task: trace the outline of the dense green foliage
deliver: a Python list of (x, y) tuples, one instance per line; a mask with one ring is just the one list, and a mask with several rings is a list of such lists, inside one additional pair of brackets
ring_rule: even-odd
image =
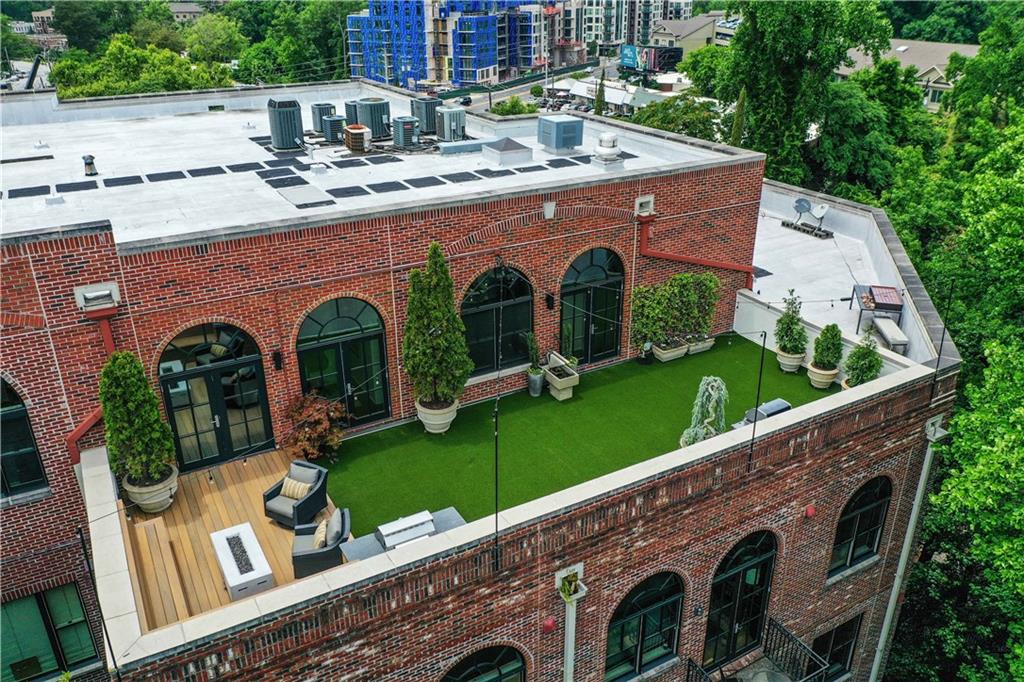
[(417, 398), (427, 406), (438, 403), (449, 404), (460, 396), (474, 365), (469, 356), (464, 325), (454, 302), (454, 285), (440, 244), (433, 242), (429, 246), (426, 270), (414, 269), (410, 272), (402, 355), (405, 370), (412, 381)]
[(831, 371), (838, 367), (842, 359), (843, 348), (841, 331), (837, 324), (833, 323), (825, 326), (814, 342), (814, 349), (812, 363), (819, 370)]
[(48, 0), (5, 0), (2, 4), (3, 14), (14, 20), (32, 22), (32, 12), (45, 10), (54, 4)]
[(1024, 12), (1024, 5), (1017, 0), (928, 0), (909, 2), (902, 0), (883, 0), (880, 4), (892, 23), (895, 36), (908, 39), (941, 42), (977, 44), (981, 33), (999, 17), (1021, 17)]
[(39, 49), (25, 35), (14, 33), (10, 26), (11, 18), (6, 15), (0, 14), (0, 40), (2, 63), (0, 67), (5, 71), (10, 71), (9, 60), (28, 60), (33, 58)]
[(846, 374), (845, 382), (851, 387), (861, 385), (877, 378), (882, 368), (882, 360), (878, 350), (877, 342), (870, 327), (864, 334), (859, 342), (849, 354), (843, 368)]
[(514, 95), (504, 100), (498, 102), (491, 107), (490, 112), (499, 116), (506, 116), (528, 114), (537, 112), (538, 108), (536, 104), (523, 102), (519, 97)]
[(594, 105), (594, 114), (600, 116), (605, 113), (606, 105), (606, 95), (604, 77), (604, 72), (603, 69), (595, 96)]
[(171, 51), (151, 46), (140, 49), (131, 35), (116, 35), (110, 41), (104, 53), (98, 59), (88, 60), (79, 52), (72, 52), (54, 65), (50, 75), (51, 82), (55, 84), (60, 98), (72, 98), (226, 87), (232, 84), (229, 70), (221, 65), (195, 65)]
[(790, 289), (787, 297), (784, 297), (784, 313), (776, 320), (775, 333), (775, 342), (780, 351), (788, 354), (799, 355), (805, 353), (808, 337), (807, 332), (800, 315), (801, 309), (801, 303), (799, 297), (795, 295), (794, 290)]
[(535, 98), (541, 98), (544, 94), (544, 88), (540, 84), (531, 86), (530, 91), (531, 96)]
[(707, 272), (698, 274), (682, 273), (673, 275), (659, 285), (643, 285), (636, 287), (632, 298), (631, 329), (631, 341), (635, 347), (642, 348), (645, 343), (651, 342), (659, 345), (706, 337), (710, 333), (719, 296), (720, 282), (715, 274)]
[(691, 411), (691, 419), (690, 426), (685, 429), (680, 438), (680, 446), (685, 447), (714, 436), (724, 432), (726, 423), (725, 416), (726, 405), (729, 399), (728, 391), (725, 383), (720, 377), (712, 376), (705, 376), (701, 381)]
[(143, 485), (160, 481), (166, 477), (174, 460), (174, 448), (170, 427), (161, 417), (158, 400), (139, 359), (132, 352), (120, 351), (112, 354), (103, 369), (100, 377), (99, 396), (102, 408), (107, 451), (112, 471), (119, 476), (127, 476), (130, 482)]
[(240, 31), (237, 23), (224, 15), (204, 14), (185, 30), (186, 42), (190, 57), (195, 61), (207, 63), (216, 62), (227, 62), (238, 57), (242, 50), (248, 46), (248, 40)]
[(699, 138), (713, 140), (718, 139), (718, 116), (713, 102), (697, 98), (686, 92), (646, 105), (630, 118), (633, 122), (650, 127)]

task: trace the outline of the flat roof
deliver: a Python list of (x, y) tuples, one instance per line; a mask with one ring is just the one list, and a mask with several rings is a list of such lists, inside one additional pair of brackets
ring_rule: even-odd
[[(376, 156), (355, 156), (342, 145), (318, 148), (312, 160), (307, 153), (274, 153), (269, 145), (268, 97), (293, 97), (301, 103), (304, 127), (312, 129), (310, 103), (329, 101), (343, 114), (343, 102), (371, 95), (388, 99), (392, 118), (410, 114), (410, 96), (364, 83), (343, 82), (329, 87), (266, 90), (238, 101), (228, 100), (224, 111), (208, 111), (202, 102), (223, 106), (223, 97), (206, 92), (179, 97), (175, 106), (162, 97), (126, 102), (122, 97), (69, 105), (57, 122), (4, 126), (2, 145), (3, 236), (99, 221), (110, 221), (116, 244), (174, 242), (206, 232), (278, 224), (298, 224), (311, 217), (319, 221), (356, 218), (370, 210), (416, 208), (473, 198), (593, 183), (743, 158), (747, 153), (710, 144), (703, 145), (585, 117), (583, 145), (568, 154), (551, 155), (536, 140), (536, 117), (500, 119), (467, 115), (467, 135), (477, 139), (510, 138), (533, 150), (533, 161), (501, 169), (478, 152), (448, 154), (386, 150), (391, 141), (383, 141)], [(617, 132), (625, 161), (617, 167), (591, 163), (591, 153), (601, 132)], [(85, 177), (82, 156), (93, 155), (99, 176)], [(322, 173), (308, 166), (313, 160), (328, 164)], [(46, 200), (53, 193), (61, 194), (61, 203)]]

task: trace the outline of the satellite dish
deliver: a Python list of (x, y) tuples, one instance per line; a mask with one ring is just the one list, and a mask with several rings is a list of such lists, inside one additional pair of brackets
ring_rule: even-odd
[(800, 214), (809, 212), (812, 206), (811, 202), (807, 199), (802, 197), (796, 199), (794, 203), (794, 209)]

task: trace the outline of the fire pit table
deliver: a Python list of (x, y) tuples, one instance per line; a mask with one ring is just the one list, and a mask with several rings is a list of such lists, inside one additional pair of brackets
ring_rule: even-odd
[(853, 286), (849, 308), (851, 309), (855, 302), (858, 306), (858, 317), (856, 333), (859, 334), (863, 314), (867, 312), (872, 315), (876, 313), (892, 314), (896, 316), (896, 322), (897, 326), (901, 325), (903, 304), (899, 290), (894, 287), (875, 285), (858, 285)]
[(210, 533), (219, 565), (232, 602), (275, 587), (275, 580), (270, 566), (261, 548), (249, 522)]

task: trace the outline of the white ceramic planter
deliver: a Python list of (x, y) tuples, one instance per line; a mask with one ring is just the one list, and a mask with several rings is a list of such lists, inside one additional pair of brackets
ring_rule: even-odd
[[(567, 360), (557, 353), (550, 353), (549, 358), (549, 363), (544, 369), (544, 376), (547, 381), (549, 392), (556, 400), (563, 401), (572, 397), (573, 389), (579, 382), (579, 373), (569, 365)], [(559, 376), (554, 373), (554, 368), (560, 368), (569, 374), (567, 376)]]
[(799, 370), (805, 357), (806, 353), (796, 354), (790, 354), (778, 350), (776, 352), (780, 369), (785, 372), (795, 373)]
[(812, 362), (808, 367), (807, 374), (812, 386), (819, 389), (828, 389), (834, 382), (839, 372), (838, 368), (831, 370), (818, 370)]
[(690, 351), (690, 344), (683, 344), (677, 347), (663, 348), (658, 345), (654, 345), (653, 350), (655, 357), (662, 362), (667, 362), (684, 356)]
[(122, 481), (122, 485), (130, 501), (135, 504), (138, 509), (146, 513), (156, 513), (161, 512), (169, 507), (173, 501), (173, 497), (178, 487), (178, 468), (172, 464), (172, 474), (163, 481), (151, 486), (136, 486), (129, 483), (126, 476)]
[(714, 336), (709, 338), (695, 342), (689, 343), (689, 354), (694, 354), (706, 351), (713, 347), (715, 340)]
[(433, 409), (423, 406), (417, 398), (415, 404), (416, 406), (418, 419), (423, 423), (425, 430), (429, 433), (438, 434), (445, 433), (450, 427), (456, 416), (459, 404), (458, 399), (447, 407), (439, 409)]

